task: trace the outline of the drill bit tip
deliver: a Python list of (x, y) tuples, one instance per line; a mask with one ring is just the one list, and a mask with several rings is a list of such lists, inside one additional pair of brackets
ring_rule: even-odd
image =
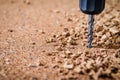
[(92, 45), (88, 45), (87, 48), (92, 48)]

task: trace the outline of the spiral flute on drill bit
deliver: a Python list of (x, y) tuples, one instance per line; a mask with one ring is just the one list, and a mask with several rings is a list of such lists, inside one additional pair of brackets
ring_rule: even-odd
[(92, 43), (93, 37), (92, 39), (93, 33), (94, 21), (94, 16), (93, 15), (89, 15), (88, 22), (88, 48), (92, 48)]

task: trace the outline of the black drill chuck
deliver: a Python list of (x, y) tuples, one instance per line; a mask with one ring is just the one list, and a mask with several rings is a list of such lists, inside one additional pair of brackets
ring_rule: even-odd
[(80, 8), (83, 13), (90, 14), (92, 15), (101, 13), (104, 9), (105, 5), (105, 0), (80, 0), (79, 3), (80, 1), (79, 6)]

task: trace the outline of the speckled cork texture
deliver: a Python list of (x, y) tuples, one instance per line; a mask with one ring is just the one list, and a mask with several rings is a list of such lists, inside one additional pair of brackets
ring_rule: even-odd
[(120, 0), (106, 0), (106, 6), (104, 11), (100, 14), (95, 16), (94, 30), (93, 39), (93, 48), (89, 49), (87, 47), (88, 41), (87, 43), (88, 33), (88, 16), (82, 13), (79, 9), (79, 0), (23, 0), (0, 0), (0, 80), (119, 80), (120, 78), (120, 7)]

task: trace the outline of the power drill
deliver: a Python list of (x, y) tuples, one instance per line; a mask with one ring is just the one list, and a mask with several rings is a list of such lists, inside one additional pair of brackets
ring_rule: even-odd
[(105, 5), (105, 0), (79, 0), (79, 6), (82, 12), (89, 15), (88, 20), (88, 26), (89, 24), (88, 29), (88, 46), (86, 47), (91, 48), (92, 48), (92, 43), (93, 37), (92, 39), (93, 34), (94, 20), (94, 15), (97, 14), (101, 13), (104, 9)]

